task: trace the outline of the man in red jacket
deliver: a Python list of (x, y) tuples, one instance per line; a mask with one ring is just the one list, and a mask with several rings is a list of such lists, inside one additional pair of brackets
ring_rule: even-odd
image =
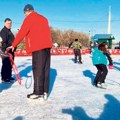
[(12, 50), (23, 40), (24, 36), (25, 38), (26, 49), (27, 53), (32, 53), (32, 65), (34, 80), (34, 89), (32, 94), (27, 95), (28, 98), (37, 99), (37, 98), (41, 99), (42, 98), (47, 99), (48, 94), (49, 90), (49, 84), (50, 62), (50, 49), (52, 46), (52, 41), (51, 37), (50, 28), (48, 24), (48, 20), (43, 16), (34, 11), (34, 9), (32, 5), (29, 4), (24, 7), (24, 13), (26, 17), (24, 20), (20, 30), (19, 31), (11, 47), (10, 47), (6, 50), (12, 49)]

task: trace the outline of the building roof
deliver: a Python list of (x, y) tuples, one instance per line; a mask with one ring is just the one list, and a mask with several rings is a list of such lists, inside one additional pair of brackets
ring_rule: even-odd
[(113, 35), (111, 34), (95, 34), (93, 38), (94, 38), (94, 41), (96, 41), (100, 39), (103, 40), (101, 39), (106, 40), (111, 39), (115, 39)]

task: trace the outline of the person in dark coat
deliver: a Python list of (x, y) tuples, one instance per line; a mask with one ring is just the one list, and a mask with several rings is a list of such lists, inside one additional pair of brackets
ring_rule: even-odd
[(104, 51), (105, 56), (106, 55), (109, 62), (109, 69), (113, 69), (114, 68), (113, 63), (113, 61), (110, 54), (108, 50), (108, 46), (107, 42), (102, 43), (105, 45), (106, 51)]
[[(0, 36), (2, 40), (1, 47), (2, 52), (6, 53), (6, 48), (12, 45), (14, 38), (14, 36), (12, 32), (11, 31), (12, 22), (10, 18), (6, 18), (4, 22), (4, 26), (2, 30), (0, 32)], [(1, 75), (2, 79), (1, 77), (2, 82), (10, 82), (14, 80), (14, 78), (12, 76), (12, 68), (11, 63), (9, 57), (2, 57), (2, 64)], [(14, 50), (13, 53), (11, 49), (9, 52), (11, 54), (12, 54), (14, 60)]]
[(81, 53), (80, 48), (81, 50), (81, 43), (77, 40), (79, 39), (75, 39), (75, 41), (73, 42), (71, 47), (73, 48), (75, 57), (75, 63), (77, 63), (77, 58), (78, 58), (80, 63), (82, 64), (82, 59), (81, 61), (82, 57), (81, 59)]

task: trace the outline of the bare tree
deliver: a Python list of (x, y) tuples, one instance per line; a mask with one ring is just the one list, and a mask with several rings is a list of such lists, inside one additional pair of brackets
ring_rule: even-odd
[[(64, 46), (69, 47), (72, 42), (76, 39), (78, 39), (81, 43), (83, 47), (88, 47), (88, 42), (89, 38), (88, 35), (82, 32), (75, 31), (71, 29), (70, 30), (62, 31), (62, 30), (51, 27), (50, 27), (52, 38), (53, 43), (56, 43), (60, 46)], [(25, 41), (23, 38), (23, 40), (18, 46), (19, 49), (25, 49)], [(14, 34), (16, 34), (15, 31)]]

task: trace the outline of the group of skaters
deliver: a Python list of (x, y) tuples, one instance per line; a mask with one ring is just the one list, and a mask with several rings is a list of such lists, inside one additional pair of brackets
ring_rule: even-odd
[[(107, 60), (109, 63), (109, 69), (113, 69), (113, 63), (112, 59), (108, 50), (108, 46), (107, 42), (99, 43), (100, 42), (95, 42), (91, 47), (90, 52), (92, 55), (92, 61), (93, 65), (97, 68), (97, 72), (96, 76), (94, 80), (94, 86), (97, 87), (105, 88), (108, 86), (105, 84), (105, 80), (108, 73), (107, 64)], [(74, 53), (74, 57), (75, 55), (74, 62), (77, 63), (77, 59), (82, 65), (81, 51), (82, 50), (80, 50), (82, 46), (78, 39), (74, 39), (76, 40), (71, 44), (72, 49), (73, 47)]]
[[(4, 22), (5, 22), (4, 27), (0, 32), (1, 41), (0, 39), (1, 48), (3, 52), (12, 54), (14, 61), (14, 52), (18, 44), (25, 38), (26, 45), (26, 49), (27, 53), (32, 53), (32, 66), (34, 82), (33, 91), (32, 93), (27, 95), (27, 98), (34, 99), (42, 99), (46, 100), (49, 92), (50, 78), (49, 73), (50, 75), (50, 61), (51, 57), (50, 54), (50, 50), (52, 47), (52, 38), (50, 32), (50, 28), (48, 22), (48, 20), (43, 16), (34, 11), (34, 9), (32, 5), (28, 4), (24, 7), (24, 12), (25, 18), (21, 27), (16, 36), (15, 38), (13, 34), (11, 31), (12, 21), (10, 18), (6, 18)], [(110, 56), (107, 51), (106, 44), (101, 43), (101, 44), (96, 45), (92, 53), (92, 57), (93, 63), (96, 67), (98, 71), (95, 78), (94, 83), (95, 87), (101, 86), (105, 83), (105, 79), (108, 72), (107, 67), (107, 57), (110, 62), (110, 66), (112, 66), (112, 60)], [(2, 60), (1, 80), (7, 83), (13, 81), (14, 79), (12, 76), (12, 68), (9, 57), (3, 57)], [(79, 63), (83, 64), (82, 63), (81, 53), (80, 50), (82, 46), (78, 39), (75, 39), (71, 46), (73, 48), (75, 56), (75, 63), (77, 63), (77, 58), (79, 59)]]
[[(107, 64), (107, 60), (109, 63), (109, 68), (112, 69), (113, 69), (113, 63), (112, 59), (108, 50), (108, 46), (107, 42), (102, 43), (96, 42), (91, 46), (90, 52), (92, 55), (92, 59), (93, 65), (97, 68), (97, 72), (96, 76), (94, 80), (94, 86), (96, 87), (100, 87), (105, 88), (107, 87), (105, 83), (105, 79), (108, 73)], [(70, 45), (71, 48), (73, 48), (74, 54), (74, 63), (78, 63), (82, 64), (83, 62), (82, 63), (81, 50), (82, 46), (78, 39), (75, 39), (74, 42), (73, 41)]]

